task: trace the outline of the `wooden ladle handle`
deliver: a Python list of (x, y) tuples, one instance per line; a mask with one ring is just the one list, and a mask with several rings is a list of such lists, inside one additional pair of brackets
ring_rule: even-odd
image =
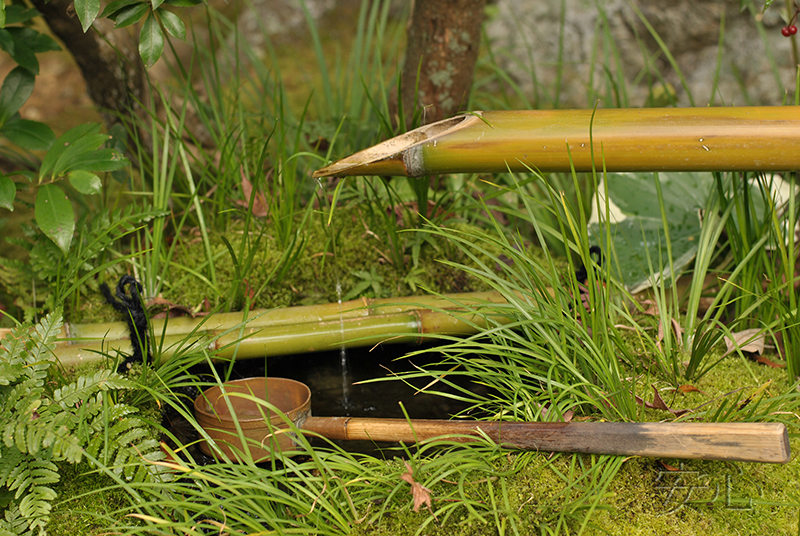
[(330, 439), (416, 442), (438, 437), (459, 441), (471, 441), (483, 434), (505, 447), (546, 452), (569, 452), (632, 456), (778, 463), (787, 463), (791, 456), (786, 426), (780, 423), (633, 423), (587, 422), (562, 423), (423, 420), (334, 417), (309, 417), (300, 427)]

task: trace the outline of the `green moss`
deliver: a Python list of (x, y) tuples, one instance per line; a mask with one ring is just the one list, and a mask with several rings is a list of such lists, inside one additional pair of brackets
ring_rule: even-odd
[[(243, 273), (237, 276), (232, 259), (219, 234), (211, 234), (212, 250), (218, 260), (215, 265), (216, 273), (223, 296), (231, 296), (236, 288), (241, 292), (251, 288), (255, 295), (255, 308), (267, 308), (336, 302), (362, 281), (359, 272), (372, 272), (379, 284), (366, 289), (358, 295), (379, 298), (408, 296), (425, 289), (435, 292), (464, 292), (486, 289), (485, 285), (461, 272), (438, 262), (442, 258), (457, 262), (468, 262), (467, 256), (455, 248), (442, 254), (436, 241), (426, 241), (421, 245), (418, 265), (414, 268), (410, 253), (410, 243), (404, 248), (404, 263), (399, 266), (392, 263), (397, 256), (379, 237), (390, 235), (385, 229), (372, 229), (365, 221), (365, 217), (356, 209), (339, 209), (333, 226), (328, 228), (316, 219), (302, 231), (297, 256), (287, 269), (282, 279), (275, 271), (286, 251), (272, 235), (263, 235), (251, 264), (243, 267)], [(205, 257), (202, 242), (181, 240), (174, 261), (173, 279), (164, 295), (174, 302), (193, 307), (199, 306), (207, 299), (213, 303), (218, 294), (205, 281), (190, 274), (189, 268), (197, 266), (197, 260)], [(242, 250), (243, 233), (234, 228), (224, 234), (235, 252), (245, 251), (245, 258), (249, 249)], [(401, 240), (411, 241), (412, 232), (401, 233)]]
[(108, 534), (112, 528), (113, 518), (109, 517), (111, 513), (130, 505), (130, 500), (125, 492), (117, 488), (110, 488), (115, 482), (110, 476), (93, 471), (87, 462), (80, 464), (61, 464), (59, 470), (61, 480), (55, 488), (58, 494), (47, 530), (49, 534), (56, 536), (66, 535), (77, 536)]
[[(760, 534), (769, 526), (769, 535), (797, 534), (800, 503), (796, 491), (800, 485), (800, 466), (796, 459), (785, 465), (679, 460), (657, 460), (631, 457), (627, 459), (600, 457), (522, 453), (498, 457), (494, 462), (495, 478), (467, 475), (463, 491), (457, 491), (455, 485), (440, 482), (431, 488), (437, 519), (423, 509), (415, 514), (411, 509), (411, 494), (398, 497), (397, 511), (378, 520), (356, 526), (354, 534), (399, 536), (417, 534), (452, 536), (507, 533), (538, 534), (543, 530), (566, 534), (578, 533), (583, 526), (583, 535), (622, 534), (630, 536), (672, 534), (703, 535)], [(755, 365), (736, 357), (728, 357), (695, 384), (705, 392), (680, 395), (676, 407), (695, 407), (740, 387), (760, 385), (772, 379), (771, 394), (775, 396), (790, 390), (784, 370)], [(650, 420), (661, 420), (670, 415), (649, 409), (644, 416)], [(452, 515), (445, 519), (444, 508), (459, 502)], [(800, 447), (800, 442), (795, 437), (791, 441), (794, 452)], [(651, 389), (648, 385), (638, 384), (641, 390)]]

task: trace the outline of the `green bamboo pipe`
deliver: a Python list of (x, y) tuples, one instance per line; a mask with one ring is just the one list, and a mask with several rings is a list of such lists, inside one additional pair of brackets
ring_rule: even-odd
[[(440, 296), (415, 296), (403, 298), (371, 299), (364, 298), (347, 302), (266, 310), (255, 310), (248, 313), (222, 313), (199, 318), (177, 318), (153, 321), (153, 329), (162, 346), (161, 360), (168, 359), (180, 351), (205, 349), (213, 353), (215, 357), (244, 359), (313, 352), (338, 348), (371, 346), (381, 343), (421, 343), (429, 334), (466, 335), (475, 333), (486, 326), (485, 317), (467, 312), (466, 307), (477, 307), (485, 303), (505, 303), (505, 299), (498, 292), (475, 292)], [(113, 322), (93, 324), (65, 324), (55, 346), (55, 355), (64, 366), (69, 367), (102, 361), (109, 352), (119, 351), (128, 354), (132, 351), (126, 323)], [(12, 330), (0, 330), (1, 338)]]
[(572, 110), (477, 111), (426, 125), (335, 162), (315, 172), (313, 177), (365, 175), (421, 176), (444, 173), (480, 172), (488, 173), (537, 171), (554, 172), (605, 170), (616, 172), (633, 171), (788, 171), (800, 168), (800, 106), (776, 106), (770, 107), (671, 108)]

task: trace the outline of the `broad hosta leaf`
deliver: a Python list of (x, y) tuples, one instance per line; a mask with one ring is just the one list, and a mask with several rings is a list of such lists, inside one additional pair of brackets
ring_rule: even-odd
[(21, 67), (16, 67), (7, 75), (0, 89), (0, 126), (7, 121), (17, 112), (28, 99), (33, 91), (35, 81), (35, 77), (33, 73), (26, 69)]
[(19, 116), (15, 116), (0, 128), (0, 134), (4, 135), (11, 142), (25, 149), (33, 151), (46, 151), (50, 149), (55, 141), (56, 137), (51, 128), (46, 124), (35, 121), (19, 119)]
[(16, 193), (16, 187), (13, 181), (7, 175), (0, 175), (0, 206), (13, 212), (13, 205)]
[(100, 11), (100, 0), (75, 0), (74, 3), (75, 13), (77, 14), (82, 26), (83, 31), (86, 32), (97, 17)]
[(45, 184), (38, 189), (35, 204), (35, 216), (36, 222), (42, 231), (67, 255), (69, 250), (75, 227), (74, 211), (71, 203), (61, 188), (53, 184)]
[(175, 14), (162, 9), (158, 12), (160, 15), (162, 24), (168, 33), (174, 37), (184, 41), (186, 37), (186, 29), (182, 20)]
[[(648, 255), (657, 282), (670, 275), (666, 239), (655, 181), (652, 174), (632, 174), (608, 174), (608, 191), (611, 203), (610, 231), (623, 282), (631, 292), (637, 292), (651, 285), (652, 280)], [(710, 190), (712, 178), (710, 174), (688, 173), (661, 173), (657, 176), (661, 184), (665, 212), (671, 243), (674, 269), (679, 272), (692, 260), (696, 252), (700, 229), (699, 210), (703, 207)], [(600, 207), (594, 206), (588, 229), (597, 243), (604, 244), (606, 228), (605, 223), (605, 202), (602, 195), (604, 190), (602, 184), (599, 188), (600, 196)]]
[(70, 172), (69, 177), (70, 184), (81, 193), (89, 195), (93, 195), (101, 192), (102, 188), (102, 182), (98, 176), (88, 171), (80, 170)]
[(140, 34), (139, 53), (145, 65), (148, 69), (154, 65), (162, 55), (164, 46), (164, 37), (160, 27), (153, 14), (151, 13), (142, 26)]

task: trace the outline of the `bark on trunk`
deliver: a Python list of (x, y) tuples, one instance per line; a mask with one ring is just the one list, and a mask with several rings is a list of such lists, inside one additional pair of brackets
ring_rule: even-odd
[(408, 42), (405, 61), (402, 73), (402, 104), (407, 128), (411, 127), (411, 119), (415, 105), (423, 108), (422, 124), (437, 121), (465, 109), (468, 100), (480, 43), (480, 34), (486, 0), (417, 0), (414, 4), (407, 34)]
[(126, 30), (114, 30), (112, 21), (105, 19), (97, 19), (90, 30), (84, 34), (78, 18), (74, 13), (72, 0), (32, 0), (34, 7), (42, 13), (45, 21), (53, 32), (64, 44), (76, 60), (86, 82), (90, 97), (99, 107), (108, 125), (117, 122), (117, 115), (127, 115), (138, 111), (146, 96), (145, 71), (138, 53), (137, 40)]

